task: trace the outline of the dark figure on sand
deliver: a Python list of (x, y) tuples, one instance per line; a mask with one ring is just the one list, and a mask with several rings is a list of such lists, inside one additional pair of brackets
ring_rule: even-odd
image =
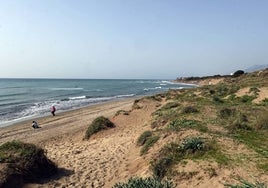
[(33, 129), (40, 128), (37, 122), (35, 121), (33, 121), (32, 123), (32, 127), (35, 128)]
[(55, 106), (52, 106), (51, 108), (51, 112), (54, 117), (55, 115), (56, 110)]

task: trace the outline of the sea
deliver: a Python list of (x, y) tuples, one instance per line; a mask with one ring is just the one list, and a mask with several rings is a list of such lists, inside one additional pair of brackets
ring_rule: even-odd
[(170, 89), (175, 89), (190, 88), (195, 86), (185, 84), (172, 82), (171, 80), (128, 80), (106, 79), (0, 79), (0, 127), (8, 126), (17, 122), (37, 117), (49, 115), (51, 106), (54, 105), (58, 112), (70, 110), (104, 102), (151, 95), (164, 92)]

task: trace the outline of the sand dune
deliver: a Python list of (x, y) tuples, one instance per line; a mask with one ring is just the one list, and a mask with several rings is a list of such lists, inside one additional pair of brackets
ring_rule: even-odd
[[(4, 128), (0, 130), (1, 135), (0, 140), (1, 143), (15, 139), (36, 144), (45, 149), (49, 158), (58, 164), (59, 168), (64, 169), (65, 174), (41, 185), (39, 184), (28, 184), (24, 187), (111, 187), (120, 180), (126, 180), (134, 175), (149, 175), (149, 171), (146, 166), (137, 165), (141, 160), (139, 153), (139, 148), (136, 147), (136, 138), (146, 129), (146, 123), (150, 118), (151, 113), (155, 106), (154, 104), (146, 106), (145, 110), (133, 110), (130, 115), (121, 115), (114, 117), (115, 113), (119, 110), (131, 110), (133, 100), (126, 100), (124, 101), (114, 102), (98, 105), (60, 114), (54, 117), (39, 118), (37, 120), (42, 128), (33, 130), (31, 127), (31, 121), (27, 121), (16, 125)], [(90, 122), (100, 115), (108, 116), (115, 123), (116, 127), (110, 130), (104, 131), (92, 136), (89, 140), (83, 140), (86, 129)]]

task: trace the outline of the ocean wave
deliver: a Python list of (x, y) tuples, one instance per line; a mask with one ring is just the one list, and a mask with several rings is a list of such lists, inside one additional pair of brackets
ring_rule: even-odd
[(79, 101), (84, 100), (109, 100), (118, 98), (122, 98), (135, 96), (135, 94), (127, 94), (123, 95), (109, 96), (80, 96), (70, 97), (62, 99), (60, 100), (63, 101), (68, 101), (81, 100)]
[(76, 97), (69, 97), (68, 99), (72, 100), (76, 100), (85, 99), (88, 97), (86, 96), (80, 96)]
[(85, 88), (75, 87), (73, 88), (48, 88), (51, 90), (82, 90)]
[(117, 95), (116, 98), (129, 97), (135, 96), (135, 94), (128, 94), (124, 95)]
[(146, 91), (155, 90), (162, 89), (162, 87), (160, 86), (156, 86), (158, 87), (150, 88), (145, 88), (142, 90)]
[(20, 92), (22, 93), (18, 93), (4, 94), (1, 95), (0, 93), (0, 97), (8, 97), (19, 96), (29, 94), (26, 92)]

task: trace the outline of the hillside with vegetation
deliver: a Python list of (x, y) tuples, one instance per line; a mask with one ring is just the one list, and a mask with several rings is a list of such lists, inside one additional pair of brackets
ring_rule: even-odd
[[(151, 162), (148, 164), (153, 176), (156, 180), (170, 180), (179, 187), (219, 187), (223, 186), (230, 187), (267, 187), (268, 179), (268, 69), (265, 70), (233, 77), (229, 76), (222, 79), (217, 85), (206, 85), (191, 89), (171, 90), (163, 94), (149, 98), (158, 102), (158, 109), (152, 113), (150, 122), (151, 128), (142, 133), (138, 139), (137, 144), (140, 148), (140, 155), (147, 159)], [(211, 79), (215, 79), (215, 76), (202, 79), (198, 78), (198, 80)], [(139, 102), (146, 99), (136, 102), (135, 106), (139, 106)]]

